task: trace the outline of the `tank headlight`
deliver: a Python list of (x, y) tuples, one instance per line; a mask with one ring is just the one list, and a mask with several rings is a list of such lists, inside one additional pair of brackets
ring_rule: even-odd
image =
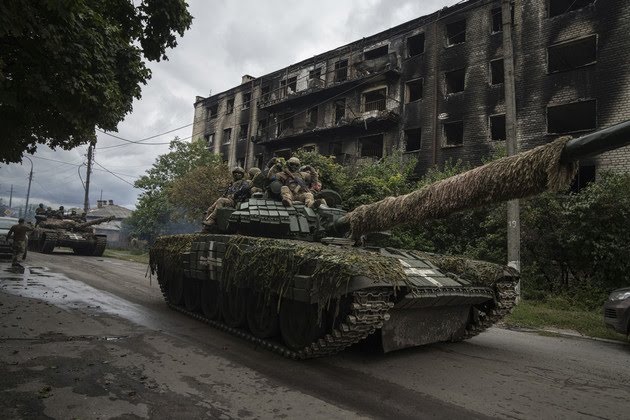
[(609, 296), (609, 300), (614, 301), (618, 301), (628, 299), (630, 298), (630, 291), (614, 291), (616, 292), (612, 292)]

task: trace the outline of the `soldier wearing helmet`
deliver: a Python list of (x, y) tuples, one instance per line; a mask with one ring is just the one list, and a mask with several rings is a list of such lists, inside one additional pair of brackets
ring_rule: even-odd
[(282, 186), (280, 192), (283, 204), (288, 207), (292, 206), (294, 201), (303, 202), (307, 207), (316, 208), (322, 205), (326, 205), (325, 200), (315, 200), (311, 189), (317, 186), (321, 187), (318, 181), (317, 172), (310, 166), (311, 172), (300, 172), (301, 162), (297, 157), (290, 157), (281, 171), (274, 173), (274, 179), (282, 182)]
[(235, 166), (232, 171), (233, 182), (230, 187), (227, 188), (222, 197), (218, 198), (208, 209), (206, 212), (206, 217), (202, 224), (205, 226), (210, 226), (216, 224), (216, 218), (218, 209), (226, 207), (235, 207), (238, 202), (246, 201), (250, 196), (252, 184), (250, 180), (244, 179), (245, 171), (241, 166)]
[(252, 184), (251, 190), (250, 190), (252, 194), (260, 192), (263, 192), (266, 186), (266, 177), (262, 173), (260, 169), (256, 167), (251, 167), (248, 172), (249, 178), (251, 180)]

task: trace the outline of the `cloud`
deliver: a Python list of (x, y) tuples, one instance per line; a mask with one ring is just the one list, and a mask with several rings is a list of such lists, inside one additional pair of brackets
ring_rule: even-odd
[[(243, 74), (260, 76), (415, 18), (454, 4), (456, 0), (320, 0), (316, 2), (265, 1), (244, 0), (237, 2), (208, 2), (204, 0), (189, 0), (190, 10), (195, 18), (192, 27), (179, 42), (179, 46), (167, 53), (170, 60), (149, 64), (154, 75), (142, 92), (142, 99), (134, 102), (133, 112), (119, 125), (117, 135), (130, 140), (137, 140), (192, 123), (195, 95), (206, 96), (226, 90), (239, 84)], [(34, 171), (30, 203), (43, 202), (50, 206), (82, 207), (84, 192), (78, 170), (84, 178), (86, 168), (80, 165), (85, 161), (86, 146), (71, 151), (55, 150), (41, 146), (33, 159)], [(159, 155), (168, 151), (168, 145), (129, 145), (107, 148), (124, 143), (99, 132), (95, 161), (131, 183), (148, 169)], [(139, 191), (95, 165), (91, 180), (90, 201), (93, 207), (103, 190), (103, 199), (113, 199), (117, 204), (134, 208)], [(14, 185), (14, 205), (23, 205), (26, 195), (30, 165), (26, 159), (23, 165), (0, 165), (0, 197), (8, 204), (10, 184)], [(152, 143), (169, 142), (175, 135), (185, 139), (192, 134), (192, 127), (188, 126), (176, 132), (147, 141)], [(51, 162), (46, 158), (70, 163)]]

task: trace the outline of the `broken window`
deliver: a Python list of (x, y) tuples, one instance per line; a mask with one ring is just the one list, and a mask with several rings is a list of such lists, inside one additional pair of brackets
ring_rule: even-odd
[(548, 72), (551, 73), (572, 69), (591, 64), (596, 63), (597, 47), (597, 39), (596, 34), (588, 37), (577, 40), (548, 47)]
[(240, 126), (239, 135), (239, 141), (242, 141), (247, 139), (248, 133), (248, 124), (243, 124)]
[(212, 149), (214, 144), (215, 133), (210, 133), (203, 136), (207, 146), (207, 148)]
[(597, 0), (549, 0), (549, 17), (551, 17), (563, 14), (567, 12), (583, 8), (593, 3)]
[(367, 51), (364, 52), (364, 59), (366, 60), (370, 60), (378, 58), (384, 56), (388, 54), (388, 45), (383, 45), (385, 46), (378, 47), (371, 50)]
[(421, 33), (407, 38), (407, 57), (412, 57), (424, 53), (425, 43), (425, 33)]
[(312, 128), (316, 127), (318, 122), (318, 107), (314, 107), (307, 110), (307, 125), (311, 127)]
[(367, 92), (363, 94), (364, 112), (378, 110), (376, 111), (386, 110), (386, 88), (381, 88), (383, 89), (374, 90)]
[(292, 77), (280, 81), (280, 85), (282, 89), (283, 94), (286, 95), (296, 93), (297, 77)]
[(267, 132), (268, 124), (268, 120), (266, 119), (260, 119), (258, 125), (258, 134), (261, 135), (265, 135)]
[(234, 98), (231, 98), (227, 100), (226, 105), (226, 114), (229, 114), (233, 112), (234, 108)]
[(465, 87), (465, 69), (459, 69), (450, 72), (446, 72), (445, 75), (446, 93), (451, 94), (459, 92), (463, 92)]
[(423, 92), (423, 79), (417, 79), (406, 83), (406, 101), (407, 103), (411, 102), (416, 101), (422, 98)]
[(504, 83), (504, 63), (503, 59), (498, 59), (490, 61), (490, 84), (494, 85)]
[(506, 118), (505, 114), (496, 115), (490, 116), (489, 123), (490, 121), (490, 140), (497, 141), (506, 140), (507, 137), (506, 132)]
[(309, 71), (309, 80), (316, 79), (320, 79), (321, 77), (321, 67), (319, 67)]
[(547, 132), (551, 134), (560, 134), (586, 130), (591, 130), (596, 128), (596, 100), (591, 100), (547, 107)]
[(213, 104), (215, 105), (210, 106), (208, 110), (210, 120), (211, 119), (217, 118), (218, 114), (218, 104)]
[[(502, 32), (503, 28), (502, 27), (502, 8), (498, 7), (491, 10), (491, 32), (494, 33)], [(512, 26), (514, 23), (514, 3), (512, 1), (510, 4), (511, 16), (511, 20)]]
[(444, 143), (445, 146), (457, 146), (463, 144), (463, 121), (456, 121), (456, 122), (443, 123)]
[(446, 25), (447, 39), (447, 46), (449, 46), (465, 42), (466, 40), (466, 20), (463, 20)]
[(263, 102), (267, 101), (269, 100), (270, 92), (270, 85), (266, 85), (261, 88), (261, 98)]
[(335, 81), (337, 82), (344, 81), (347, 79), (348, 73), (348, 61), (349, 60), (346, 59), (338, 61), (334, 64), (335, 76)]
[(230, 144), (231, 140), (232, 132), (232, 128), (228, 128), (223, 130), (223, 142), (221, 143), (225, 144), (223, 145)]
[(244, 110), (249, 108), (250, 107), (251, 99), (252, 95), (251, 92), (246, 92), (243, 94), (243, 98), (242, 109)]
[(331, 142), (330, 144), (329, 142), (328, 153), (330, 155), (337, 156), (342, 154), (342, 142)]
[(381, 133), (380, 135), (376, 135), (364, 137), (359, 138), (360, 157), (366, 157), (381, 158), (383, 155), (383, 136)]
[(317, 146), (315, 145), (305, 145), (301, 147), (302, 150), (306, 152), (316, 152), (317, 150)]
[(293, 129), (294, 118), (294, 114), (292, 113), (287, 113), (279, 115), (277, 125), (277, 136), (280, 136), (284, 131)]
[(418, 129), (413, 129), (405, 130), (405, 151), (408, 152), (416, 151), (420, 150), (421, 146), (421, 128), (416, 128)]
[(335, 124), (337, 124), (345, 117), (346, 105), (346, 100), (347, 99), (343, 98), (335, 101), (334, 106), (335, 120)]

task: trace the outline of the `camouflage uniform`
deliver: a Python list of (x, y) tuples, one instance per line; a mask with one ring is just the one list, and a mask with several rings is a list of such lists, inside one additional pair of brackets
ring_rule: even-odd
[(311, 188), (319, 184), (317, 172), (311, 167), (304, 167), (309, 169), (309, 171), (302, 172), (298, 169), (300, 165), (300, 161), (295, 157), (291, 157), (287, 162), (287, 166), (280, 171), (277, 165), (273, 167), (270, 171), (274, 179), (280, 180), (283, 184), (280, 190), (282, 201), (285, 206), (292, 206), (293, 201), (298, 201), (303, 203), (308, 207), (316, 207), (326, 204), (324, 200), (315, 200)]
[(249, 197), (251, 186), (251, 181), (243, 179), (245, 172), (241, 167), (235, 167), (232, 172), (234, 183), (228, 188), (223, 197), (218, 198), (208, 209), (206, 212), (206, 217), (202, 225), (212, 225), (216, 224), (216, 218), (218, 210), (225, 207), (236, 207), (236, 203), (245, 200)]
[(12, 226), (6, 236), (7, 242), (13, 235), (12, 255), (13, 253), (12, 261), (12, 265), (18, 265), (18, 258), (21, 254), (23, 261), (26, 257), (26, 245), (27, 233), (32, 231), (34, 229), (29, 226), (24, 224), (24, 219), (19, 219), (19, 223)]
[(252, 167), (248, 172), (250, 181), (251, 179), (252, 185), (250, 191), (252, 194), (264, 191), (264, 177), (261, 170), (256, 167)]

